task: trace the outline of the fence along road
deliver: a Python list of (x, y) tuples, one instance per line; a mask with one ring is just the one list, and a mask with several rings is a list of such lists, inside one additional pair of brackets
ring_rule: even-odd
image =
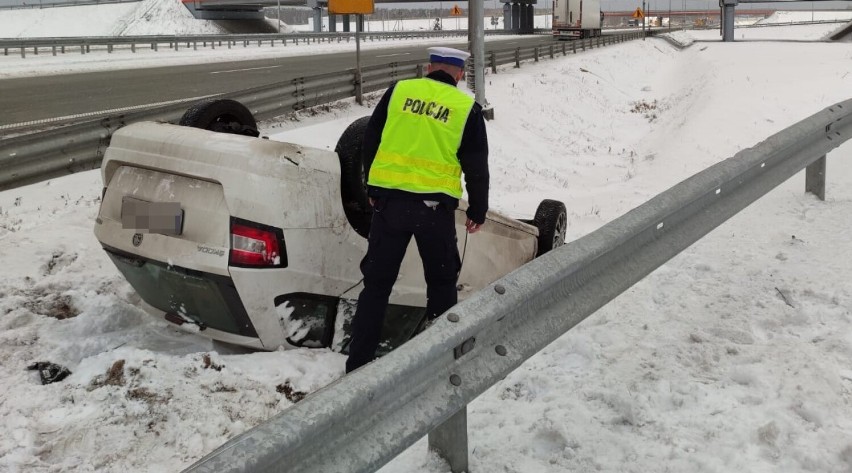
[(614, 298), (744, 208), (803, 169), (807, 169), (805, 188), (824, 200), (826, 154), (852, 137), (852, 99), (832, 106), (691, 177), (594, 232), (537, 258), (452, 308), (433, 327), (391, 353), (320, 390), (270, 420), (229, 441), (184, 471), (189, 473), (262, 472), (373, 472), (428, 433), (430, 445), (449, 461), (452, 472), (467, 471), (466, 405), (519, 365)]
[[(0, 191), (80, 171), (98, 168), (112, 133), (126, 124), (144, 120), (177, 122), (187, 107), (185, 102), (114, 115), (54, 129), (0, 140)], [(363, 67), (361, 83), (356, 81), (354, 69), (297, 78), (225, 95), (241, 102), (249, 108), (259, 120), (357, 95), (361, 92), (377, 91), (386, 88), (395, 81), (422, 75), (422, 60), (411, 60)], [(571, 54), (574, 48), (577, 52), (614, 44), (641, 37), (639, 33), (589, 38), (583, 41), (552, 43), (546, 47), (520, 47), (489, 53), (485, 65), (496, 71), (496, 65), (513, 64), (520, 65), (518, 58), (536, 59)]]

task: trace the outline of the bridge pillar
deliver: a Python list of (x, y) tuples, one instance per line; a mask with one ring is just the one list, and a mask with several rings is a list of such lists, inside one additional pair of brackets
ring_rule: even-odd
[(722, 0), (721, 2), (723, 6), (722, 22), (723, 30), (723, 42), (734, 42), (734, 30), (735, 8), (738, 2), (737, 0)]
[(336, 24), (337, 18), (337, 16), (333, 14), (329, 13), (328, 16), (329, 27), (328, 31), (331, 32), (336, 32), (337, 30)]
[(511, 29), (516, 32), (520, 30), (521, 20), (521, 7), (519, 3), (512, 3), (512, 22)]
[(503, 7), (503, 30), (510, 30), (512, 26), (512, 7), (510, 3), (506, 2)]
[(518, 33), (522, 33), (526, 26), (527, 18), (527, 11), (523, 3), (518, 2), (516, 4), (518, 8), (517, 22), (517, 26), (515, 26), (513, 17), (513, 29)]
[(343, 22), (343, 32), (350, 32), (350, 15), (348, 14), (344, 14), (343, 16), (342, 14)]
[(322, 28), (323, 24), (322, 19), (322, 8), (316, 6), (313, 10), (313, 30), (316, 34), (322, 32)]
[(525, 32), (530, 33), (534, 31), (534, 4), (528, 4), (523, 6), (527, 8), (527, 23), (525, 28)]

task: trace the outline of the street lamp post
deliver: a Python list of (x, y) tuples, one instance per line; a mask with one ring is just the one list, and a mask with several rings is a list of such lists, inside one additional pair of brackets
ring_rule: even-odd
[(669, 31), (671, 31), (672, 19), (672, 7), (671, 0), (669, 0), (669, 8), (668, 23), (668, 27)]

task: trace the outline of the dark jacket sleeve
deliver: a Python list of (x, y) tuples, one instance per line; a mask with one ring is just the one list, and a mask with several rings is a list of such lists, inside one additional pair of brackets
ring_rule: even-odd
[(362, 157), (365, 168), (365, 177), (369, 176), (369, 171), (379, 147), (384, 126), (387, 119), (389, 101), (394, 89), (394, 84), (384, 94), (375, 108), (368, 123), (363, 141), (362, 150)]
[(457, 153), (465, 179), (465, 183), (468, 194), (469, 206), (467, 212), (467, 217), (474, 222), (480, 224), (484, 223), (486, 213), (488, 209), (489, 179), (488, 160), (488, 145), (485, 124), (481, 106), (475, 103), (466, 123), (460, 147)]

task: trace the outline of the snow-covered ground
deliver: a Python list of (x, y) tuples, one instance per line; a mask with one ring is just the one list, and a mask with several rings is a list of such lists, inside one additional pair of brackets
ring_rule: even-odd
[(26, 9), (0, 10), (0, 37), (6, 38), (29, 37), (123, 36), (130, 35), (182, 34), (218, 34), (226, 32), (212, 21), (194, 19), (191, 14), (180, 2), (171, 0), (143, 0), (138, 2), (39, 9)]
[[(801, 472), (852, 472), (852, 240), (848, 235), (852, 214), (852, 144), (829, 153), (826, 202), (804, 193), (804, 175), (797, 175), (646, 278), (483, 394), (468, 409), (472, 472)], [(143, 314), (138, 297), (112, 266), (91, 233), (102, 186), (97, 172), (89, 172), (0, 193), (0, 418), (0, 471), (54, 471), (155, 472), (180, 470), (231, 437), (288, 407), (293, 401), (343, 375), (343, 357), (323, 349), (233, 355), (214, 353), (208, 341)], [(499, 71), (487, 77), (487, 96), (497, 115), (488, 125), (491, 153), (492, 207), (519, 217), (531, 215), (542, 198), (562, 199), (569, 208), (569, 239), (584, 235), (681, 180), (834, 103), (850, 98), (852, 50), (847, 43), (700, 43), (680, 52), (661, 39), (648, 39)], [(276, 139), (333, 149), (335, 137), (354, 119), (371, 111), (345, 100), (322, 114), (264, 123), (262, 131)], [(449, 468), (420, 442), (382, 469), (383, 473), (444, 473)], [(61, 363), (74, 373), (62, 382), (43, 386), (28, 365), (39, 360)], [(808, 27), (778, 27), (794, 40)]]

